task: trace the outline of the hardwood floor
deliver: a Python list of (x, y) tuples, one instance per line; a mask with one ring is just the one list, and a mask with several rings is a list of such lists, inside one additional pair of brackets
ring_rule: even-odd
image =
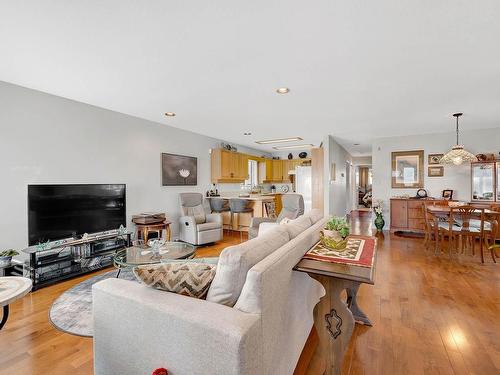
[[(424, 250), (421, 239), (401, 238), (386, 234), (379, 238), (379, 251), (377, 263), (376, 282), (374, 286), (363, 285), (358, 295), (358, 302), (373, 322), (374, 327), (356, 325), (351, 343), (346, 354), (343, 366), (343, 374), (456, 374), (500, 374), (500, 283), (497, 265), (491, 263), (481, 264), (479, 258), (464, 257), (450, 260), (446, 254), (438, 257)], [(52, 303), (61, 293), (90, 276), (85, 276), (34, 292), (11, 305), (11, 315), (4, 329), (0, 333), (0, 374), (92, 374), (92, 340), (63, 333), (52, 327), (48, 320), (48, 311)], [(215, 246), (201, 248), (197, 256), (215, 256), (225, 247), (239, 242), (239, 234), (228, 237), (226, 232), (226, 240)], [(370, 217), (364, 214), (353, 216), (353, 232), (363, 234), (370, 234)], [(314, 360), (308, 374), (316, 374)]]

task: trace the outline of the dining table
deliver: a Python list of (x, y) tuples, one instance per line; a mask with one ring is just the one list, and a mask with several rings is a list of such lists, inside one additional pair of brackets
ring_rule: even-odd
[[(427, 212), (433, 216), (434, 220), (434, 235), (436, 239), (438, 238), (439, 224), (439, 220), (443, 218), (448, 218), (451, 213), (451, 209), (461, 207), (459, 206), (453, 207), (449, 206), (435, 205), (428, 205), (427, 208)], [(500, 211), (495, 211), (487, 208), (483, 209), (478, 209), (474, 212), (476, 212), (478, 217), (480, 217), (482, 211), (483, 213), (484, 211), (485, 219), (497, 218), (496, 217), (500, 218)], [(439, 246), (438, 241), (435, 241), (435, 254), (439, 254)]]

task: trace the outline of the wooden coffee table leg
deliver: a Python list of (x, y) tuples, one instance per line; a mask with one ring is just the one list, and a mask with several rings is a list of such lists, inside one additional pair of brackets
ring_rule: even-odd
[(319, 281), (325, 288), (326, 294), (316, 306), (314, 312), (314, 323), (319, 335), (320, 341), (320, 352), (326, 363), (325, 375), (339, 375), (341, 371), (343, 356), (351, 338), (354, 327), (354, 319), (352, 314), (345, 303), (340, 296), (343, 290), (353, 287), (352, 282), (324, 276), (314, 275), (309, 275)]

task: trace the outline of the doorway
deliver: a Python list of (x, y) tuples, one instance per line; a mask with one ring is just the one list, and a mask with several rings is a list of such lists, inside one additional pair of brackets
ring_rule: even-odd
[(359, 165), (361, 166), (356, 166), (356, 175), (355, 179), (356, 193), (354, 198), (356, 200), (354, 205), (357, 209), (361, 210), (365, 210), (369, 211), (372, 207), (372, 187), (373, 179), (372, 170), (371, 166), (363, 166)]

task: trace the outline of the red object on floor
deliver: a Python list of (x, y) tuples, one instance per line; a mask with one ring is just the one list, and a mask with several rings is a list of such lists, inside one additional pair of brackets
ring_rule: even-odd
[(167, 369), (163, 368), (159, 368), (155, 370), (154, 370), (152, 374), (153, 375), (168, 375), (168, 373)]

